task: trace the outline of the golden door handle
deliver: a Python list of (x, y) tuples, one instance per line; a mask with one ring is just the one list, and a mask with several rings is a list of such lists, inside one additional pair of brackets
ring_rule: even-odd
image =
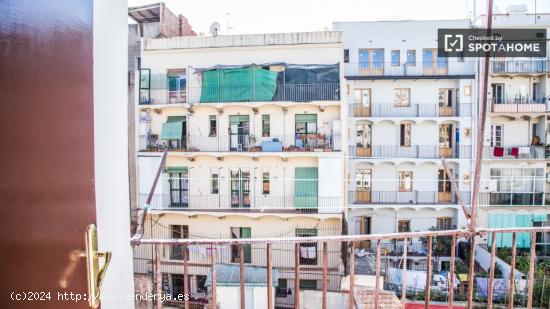
[[(90, 224), (86, 231), (85, 244), (86, 242), (86, 250), (85, 254), (87, 269), (88, 295), (88, 303), (91, 308), (98, 308), (100, 303), (100, 292), (101, 286), (104, 280), (105, 274), (111, 260), (111, 252), (99, 252), (98, 248), (97, 229), (94, 224)], [(99, 266), (99, 259), (103, 257), (103, 264), (101, 268)]]

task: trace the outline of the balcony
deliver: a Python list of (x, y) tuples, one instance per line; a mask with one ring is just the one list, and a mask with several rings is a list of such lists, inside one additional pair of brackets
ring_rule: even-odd
[(545, 159), (545, 146), (512, 146), (500, 147), (484, 146), (483, 149), (483, 159), (498, 160), (543, 160)]
[(327, 152), (340, 151), (341, 140), (339, 135), (312, 134), (302, 135), (273, 135), (269, 137), (256, 138), (255, 136), (234, 134), (235, 135), (220, 135), (212, 137), (201, 135), (192, 135), (180, 140), (160, 140), (158, 135), (144, 136), (140, 136), (140, 151), (161, 152), (165, 150), (181, 152), (267, 152), (271, 153), (276, 152)]
[(406, 78), (412, 79), (425, 78), (474, 78), (475, 72), (475, 61), (459, 61), (446, 59), (446, 61), (436, 62), (429, 62), (425, 63), (419, 62), (414, 65), (403, 63), (398, 65), (394, 65), (390, 62), (358, 62), (345, 64), (345, 77), (348, 79), (383, 79)]
[(450, 148), (437, 145), (411, 145), (410, 147), (406, 147), (395, 145), (373, 145), (364, 147), (356, 146), (350, 146), (350, 156), (357, 158), (405, 158), (428, 159), (450, 158), (459, 159), (471, 159), (471, 145), (459, 146), (455, 146)]
[(340, 101), (340, 83), (326, 83), (324, 84), (276, 84), (276, 92), (264, 86), (230, 86), (208, 87), (187, 87), (181, 90), (172, 90), (168, 87), (162, 87), (140, 90), (139, 105), (188, 104), (208, 104), (249, 102), (295, 102)]
[[(350, 204), (362, 205), (366, 204), (387, 205), (409, 205), (413, 204), (428, 205), (448, 205), (459, 204), (455, 194), (451, 192), (423, 191), (418, 191), (417, 190), (404, 192), (398, 191), (348, 191), (348, 199)], [(470, 192), (462, 191), (460, 192), (462, 197), (467, 204), (471, 203)]]
[(548, 60), (544, 59), (532, 59), (528, 60), (510, 59), (503, 60), (493, 59), (490, 64), (491, 64), (490, 69), (491, 74), (542, 74), (548, 71)]
[(524, 97), (516, 99), (492, 98), (492, 111), (500, 113), (527, 113), (548, 112), (548, 109), (545, 98), (541, 98), (534, 100)]
[(486, 206), (539, 206), (546, 207), (545, 197), (545, 193), (539, 192), (532, 193), (493, 192), (479, 192), (479, 205)]
[(439, 104), (432, 103), (412, 104), (406, 107), (396, 106), (392, 103), (378, 103), (367, 106), (357, 104), (350, 104), (349, 109), (350, 117), (471, 117), (472, 104), (458, 104), (456, 107), (452, 106), (439, 106)]
[[(182, 193), (178, 193), (173, 196), (166, 194), (155, 194), (150, 204), (151, 209), (160, 210), (199, 211), (226, 212), (246, 212), (253, 213), (257, 212), (268, 213), (323, 213), (336, 214), (342, 211), (343, 198), (338, 196), (303, 196), (283, 195), (261, 194), (245, 193), (241, 196), (217, 194), (212, 194), (190, 195)], [(143, 208), (147, 198), (147, 194), (140, 194), (140, 207)]]

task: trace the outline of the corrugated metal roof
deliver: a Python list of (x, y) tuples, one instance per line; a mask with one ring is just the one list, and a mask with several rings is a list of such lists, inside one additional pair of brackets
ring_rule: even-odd
[[(240, 267), (236, 264), (216, 264), (216, 282), (217, 286), (240, 286)], [(265, 267), (251, 266), (244, 266), (245, 276), (245, 287), (267, 287), (267, 271)], [(278, 272), (276, 269), (272, 269), (272, 283), (273, 287), (277, 287), (278, 283)], [(206, 282), (206, 286), (212, 286), (212, 272), (209, 271)]]

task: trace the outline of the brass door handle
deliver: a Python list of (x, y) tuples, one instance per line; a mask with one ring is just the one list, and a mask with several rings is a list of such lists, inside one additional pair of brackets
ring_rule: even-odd
[[(91, 308), (98, 308), (100, 303), (100, 291), (105, 275), (107, 269), (111, 260), (112, 255), (111, 252), (99, 252), (98, 250), (97, 227), (93, 224), (91, 224), (87, 227), (85, 240), (86, 246), (85, 258), (86, 258), (88, 290), (88, 303)], [(103, 264), (101, 268), (99, 266), (99, 259), (103, 257)]]

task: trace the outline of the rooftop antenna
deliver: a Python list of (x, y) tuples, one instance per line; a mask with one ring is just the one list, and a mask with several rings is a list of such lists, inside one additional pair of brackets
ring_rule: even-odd
[(219, 22), (216, 21), (212, 23), (210, 27), (210, 32), (213, 36), (217, 36), (219, 34), (221, 27)]
[(229, 35), (231, 30), (233, 30), (233, 28), (230, 24), (230, 17), (231, 13), (230, 12), (226, 12), (226, 22), (227, 34)]

